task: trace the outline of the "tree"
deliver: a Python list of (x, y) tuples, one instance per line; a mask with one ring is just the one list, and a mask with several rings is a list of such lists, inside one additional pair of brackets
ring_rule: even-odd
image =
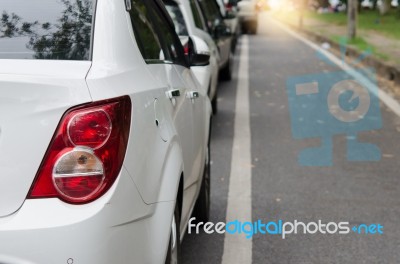
[(356, 0), (348, 0), (347, 12), (348, 14), (347, 24), (348, 28), (348, 39), (350, 40), (355, 38), (356, 37), (357, 25), (357, 17), (358, 1)]
[(304, 11), (306, 7), (307, 1), (308, 0), (300, 0), (300, 4), (299, 9), (300, 7), (299, 14), (299, 28), (302, 29), (303, 27), (304, 15)]
[(396, 18), (399, 19), (400, 19), (400, 5), (398, 5), (396, 13)]
[(32, 28), (38, 24), (38, 22), (36, 21), (32, 23), (24, 22), (20, 22), (21, 18), (17, 15), (13, 13), (12, 14), (8, 14), (8, 13), (4, 11), (1, 16), (0, 23), (0, 38), (9, 38), (18, 36), (31, 34), (33, 33)]
[(391, 0), (382, 0), (382, 4), (379, 6), (379, 10), (381, 15), (385, 15), (389, 12), (391, 5)]

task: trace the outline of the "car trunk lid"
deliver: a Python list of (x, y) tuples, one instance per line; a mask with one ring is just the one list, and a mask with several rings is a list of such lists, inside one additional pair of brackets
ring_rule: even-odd
[(64, 112), (70, 107), (92, 101), (86, 83), (85, 78), (91, 66), (91, 61), (61, 61), (27, 60), (1, 60), (0, 67), (0, 217), (10, 215), (19, 209), (25, 200), (43, 158), (58, 124)]

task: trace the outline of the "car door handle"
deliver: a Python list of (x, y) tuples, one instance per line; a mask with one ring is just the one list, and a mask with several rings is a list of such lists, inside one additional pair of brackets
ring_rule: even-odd
[(193, 103), (195, 99), (199, 98), (199, 93), (195, 91), (189, 91), (191, 92), (187, 92), (187, 97), (189, 100), (190, 98)]
[(166, 92), (168, 98), (171, 99), (178, 97), (180, 97), (180, 90), (178, 89), (172, 89), (174, 90), (170, 90)]

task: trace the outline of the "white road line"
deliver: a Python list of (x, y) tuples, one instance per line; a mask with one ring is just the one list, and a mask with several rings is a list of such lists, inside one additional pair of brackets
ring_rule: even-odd
[[(397, 101), (387, 93), (380, 89), (376, 89), (376, 85), (367, 78), (358, 72), (353, 68), (343, 61), (328, 51), (322, 48), (316, 44), (303, 37), (286, 26), (279, 22), (274, 19), (270, 19), (272, 22), (292, 36), (300, 40), (309, 46), (313, 49), (321, 53), (343, 70), (353, 76), (356, 80), (362, 84), (378, 97), (381, 101), (397, 115), (400, 116), (400, 105), (398, 101)], [(378, 94), (375, 92), (378, 91)]]
[[(232, 150), (231, 169), (228, 197), (226, 222), (237, 220), (242, 222), (251, 221), (252, 217), (251, 202), (251, 140), (250, 126), (249, 105), (249, 81), (248, 74), (249, 70), (248, 45), (248, 37), (244, 35), (241, 39), (241, 52), (239, 65), (237, 93), (236, 97), (235, 120), (233, 146)], [(252, 261), (252, 239), (246, 239), (244, 234), (225, 234), (224, 249), (222, 260), (222, 264), (250, 264)]]

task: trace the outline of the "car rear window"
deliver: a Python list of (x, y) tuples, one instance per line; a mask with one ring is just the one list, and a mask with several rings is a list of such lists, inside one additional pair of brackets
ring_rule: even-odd
[(34, 59), (57, 60), (89, 60), (91, 53), (91, 45), (93, 22), (93, 15), (95, 7), (95, 0), (1, 0), (0, 15), (0, 59)]

